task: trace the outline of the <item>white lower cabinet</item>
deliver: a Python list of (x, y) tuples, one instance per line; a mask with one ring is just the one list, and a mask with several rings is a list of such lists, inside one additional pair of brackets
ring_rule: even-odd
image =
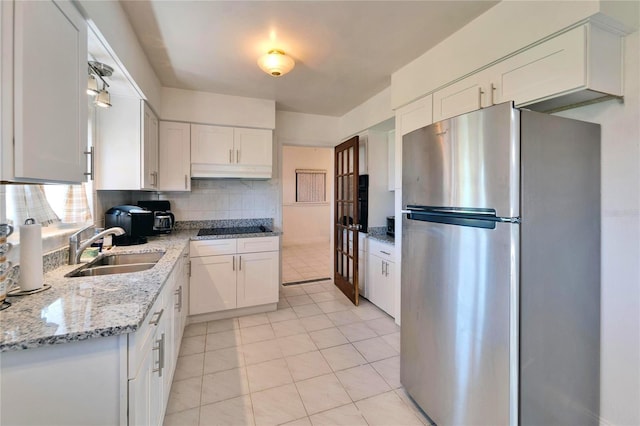
[[(177, 359), (181, 338), (186, 322), (186, 302), (188, 249), (184, 249), (156, 300), (137, 331), (133, 333), (87, 339), (17, 351), (0, 352), (0, 387), (2, 394), (0, 401), (0, 424), (5, 425), (123, 425), (157, 426), (162, 425)], [(104, 310), (105, 315), (116, 315), (118, 311)]]
[(167, 281), (163, 290), (138, 331), (129, 335), (128, 354), (129, 371), (128, 390), (128, 425), (162, 425), (167, 405), (183, 332), (186, 322), (186, 306), (183, 302), (184, 290), (187, 286), (187, 269), (188, 251), (185, 250)]
[(191, 241), (191, 266), (189, 311), (190, 315), (206, 314), (231, 309), (278, 303), (279, 267), (279, 242), (278, 237), (252, 238)]
[(262, 252), (260, 253), (250, 253), (238, 255), (237, 289), (236, 300), (238, 308), (274, 303), (278, 302), (278, 290), (277, 285), (278, 269), (279, 265), (277, 252)]
[(367, 277), (367, 299), (393, 317), (395, 317), (395, 277), (394, 246), (370, 239), (369, 244), (368, 268)]

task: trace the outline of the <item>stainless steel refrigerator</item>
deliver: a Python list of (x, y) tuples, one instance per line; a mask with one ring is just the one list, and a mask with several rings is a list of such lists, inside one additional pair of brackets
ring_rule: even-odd
[(403, 136), (401, 328), (401, 383), (430, 418), (438, 425), (598, 425), (599, 413), (600, 315), (600, 125), (513, 108), (509, 102), (429, 125)]

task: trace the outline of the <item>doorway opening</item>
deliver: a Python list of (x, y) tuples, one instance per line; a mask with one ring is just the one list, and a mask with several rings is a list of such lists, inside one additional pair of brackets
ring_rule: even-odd
[(332, 231), (331, 189), (334, 185), (333, 170), (334, 148), (283, 146), (282, 157), (283, 205), (282, 280), (284, 286), (331, 279), (333, 275), (331, 237)]

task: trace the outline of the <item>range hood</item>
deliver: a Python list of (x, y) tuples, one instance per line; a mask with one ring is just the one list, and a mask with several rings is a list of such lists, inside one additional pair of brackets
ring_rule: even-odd
[(196, 179), (201, 178), (237, 178), (260, 179), (271, 179), (272, 175), (272, 165), (251, 165), (229, 164), (191, 163), (191, 177)]

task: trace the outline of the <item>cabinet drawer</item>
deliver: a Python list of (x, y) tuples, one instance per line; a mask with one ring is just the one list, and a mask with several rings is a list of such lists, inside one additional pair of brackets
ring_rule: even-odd
[(369, 253), (379, 257), (384, 260), (394, 262), (395, 260), (395, 246), (381, 242), (375, 240), (369, 239), (368, 250)]
[(213, 240), (208, 240), (190, 241), (190, 258), (213, 255), (236, 254), (236, 242), (240, 240), (232, 239), (217, 239)]
[(245, 253), (275, 251), (279, 251), (279, 238), (274, 236), (275, 237), (242, 238), (237, 240), (237, 254)]
[(154, 334), (161, 316), (172, 314), (166, 310), (165, 303), (165, 296), (166, 290), (163, 290), (139, 328), (137, 332), (128, 334), (128, 350), (129, 354), (128, 359), (128, 378), (131, 379), (135, 378), (146, 353), (149, 351), (152, 344), (152, 338)]

